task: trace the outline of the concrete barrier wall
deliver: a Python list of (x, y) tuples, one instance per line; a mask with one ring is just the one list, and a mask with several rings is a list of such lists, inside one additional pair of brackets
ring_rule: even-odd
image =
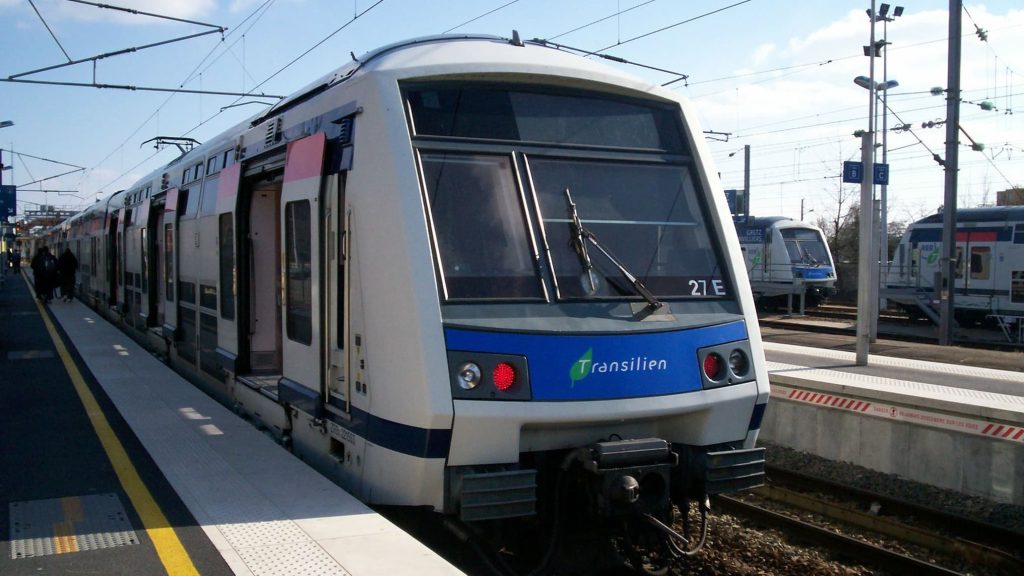
[(891, 391), (852, 387), (830, 379), (842, 380), (842, 375), (814, 378), (814, 369), (795, 376), (791, 370), (771, 373), (772, 393), (759, 438), (769, 442), (830, 459), (848, 462), (908, 479), (989, 499), (997, 502), (1024, 505), (1024, 410), (1013, 405), (1002, 406), (987, 399), (985, 405), (895, 393)]

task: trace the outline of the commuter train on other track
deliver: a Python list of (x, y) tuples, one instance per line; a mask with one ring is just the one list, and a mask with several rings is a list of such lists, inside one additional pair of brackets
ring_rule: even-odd
[[(1024, 205), (980, 208), (958, 209), (956, 213), (955, 253), (956, 267), (953, 300), (955, 318), (962, 323), (975, 323), (993, 319), (1003, 326), (1024, 322)], [(934, 309), (938, 296), (935, 289), (940, 268), (942, 249), (943, 214), (939, 213), (920, 219), (909, 226), (897, 247), (886, 278), (886, 295), (889, 300), (913, 314), (935, 315)]]
[(803, 294), (806, 305), (815, 306), (833, 296), (836, 279), (836, 268), (827, 242), (819, 227), (785, 217), (770, 217), (738, 216), (735, 222), (736, 229), (755, 299), (764, 304), (785, 301), (789, 296)]
[[(621, 535), (665, 534), (674, 510), (706, 509), (707, 494), (753, 487), (763, 481), (763, 450), (754, 446), (770, 391), (756, 314), (739, 242), (693, 111), (675, 94), (540, 41), (524, 42), (485, 36), (445, 36), (406, 41), (366, 54), (65, 222), (41, 241), (79, 256), (80, 297), (156, 349), (206, 391), (263, 425), (301, 457), (368, 504), (429, 507), (467, 525), (524, 517), (536, 522), (545, 539), (569, 518), (588, 526), (626, 526)], [(683, 553), (687, 543), (671, 535), (660, 546)]]

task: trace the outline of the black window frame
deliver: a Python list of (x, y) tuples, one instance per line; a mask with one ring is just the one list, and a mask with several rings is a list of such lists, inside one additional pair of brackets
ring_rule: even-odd
[[(712, 207), (701, 178), (701, 172), (677, 103), (650, 98), (642, 98), (607, 92), (531, 84), (492, 83), (453, 80), (449, 81), (403, 83), (400, 87), (405, 104), (410, 137), (415, 150), (421, 181), (422, 202), (426, 211), (429, 205), (420, 157), (420, 152), (446, 150), (452, 152), (506, 154), (513, 155), (518, 185), (527, 199), (529, 234), (538, 241), (540, 251), (545, 252), (544, 224), (528, 168), (523, 167), (531, 157), (579, 158), (615, 162), (632, 162), (674, 165), (686, 170), (697, 189), (695, 195), (700, 222), (711, 227)], [(571, 143), (565, 144), (520, 140), (504, 140), (493, 138), (425, 134), (417, 131), (414, 109), (407, 96), (414, 91), (439, 86), (482, 87), (576, 97), (591, 97), (623, 102), (661, 111), (663, 122), (670, 121), (678, 138), (677, 146), (655, 148)], [(697, 299), (734, 300), (738, 298), (738, 288), (729, 268), (722, 236), (717, 229), (710, 228), (708, 237), (717, 265), (718, 278), (724, 289), (724, 294), (682, 295), (665, 296), (666, 300), (692, 301)], [(427, 212), (436, 271), (441, 292), (442, 303), (488, 303), (496, 300), (487, 298), (453, 298), (443, 289), (445, 280), (435, 234), (433, 217)], [(553, 293), (556, 302), (581, 301), (581, 299), (559, 297), (549, 261), (543, 256), (539, 265), (539, 274), (545, 290), (545, 300), (551, 302)], [(632, 300), (633, 296), (619, 296), (614, 300)], [(660, 122), (657, 127), (660, 135), (665, 132)], [(530, 298), (517, 298), (519, 302)]]

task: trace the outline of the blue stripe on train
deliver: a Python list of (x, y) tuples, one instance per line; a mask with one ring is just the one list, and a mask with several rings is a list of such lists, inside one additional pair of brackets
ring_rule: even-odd
[[(565, 336), (507, 333), (495, 333), (448, 329), (446, 335), (450, 349), (527, 355), (534, 400), (561, 400), (604, 399), (658, 395), (699, 390), (701, 386), (696, 350), (703, 347), (748, 338), (743, 321), (716, 326), (667, 332), (620, 335)], [(352, 406), (350, 420), (342, 419), (329, 410), (323, 415), (331, 421), (374, 444), (399, 453), (422, 458), (444, 458), (448, 454), (452, 437), (451, 429), (420, 428), (381, 418)], [(345, 408), (332, 396), (328, 402), (337, 409)], [(585, 355), (580, 349), (591, 354), (587, 363), (579, 362)], [(574, 375), (570, 373), (575, 364), (582, 366)]]
[(808, 280), (824, 280), (829, 278), (829, 274), (833, 272), (831, 267), (812, 267), (794, 266), (793, 271), (795, 276)]
[(449, 328), (444, 331), (448, 350), (526, 356), (533, 400), (551, 401), (600, 400), (666, 395), (700, 390), (702, 386), (697, 350), (704, 347), (746, 339), (747, 333), (743, 320), (719, 325), (671, 331), (606, 335), (587, 334), (583, 335), (535, 334), (475, 331)]
[[(444, 458), (448, 455), (452, 434), (450, 429), (438, 429), (424, 428), (403, 424), (378, 417), (353, 406), (351, 410), (351, 420), (344, 419), (329, 411), (326, 412), (326, 417), (335, 423), (374, 444), (393, 451), (420, 458)], [(329, 403), (342, 411), (344, 406), (331, 396)]]

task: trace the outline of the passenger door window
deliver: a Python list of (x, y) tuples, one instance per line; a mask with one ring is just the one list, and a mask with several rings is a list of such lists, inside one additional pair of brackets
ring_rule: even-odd
[(312, 341), (312, 271), (310, 221), (310, 202), (306, 200), (286, 203), (285, 210), (286, 317), (286, 334), (290, 340), (309, 345)]

